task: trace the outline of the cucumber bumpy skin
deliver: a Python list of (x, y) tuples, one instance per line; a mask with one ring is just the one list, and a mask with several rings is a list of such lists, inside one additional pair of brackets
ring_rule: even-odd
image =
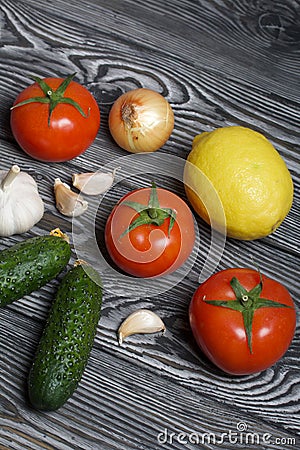
[(54, 411), (61, 407), (72, 395), (76, 389), (84, 372), (93, 344), (101, 313), (102, 295), (101, 277), (90, 265), (82, 262), (71, 269), (62, 280), (53, 303), (32, 365), (29, 374), (28, 382), (29, 400), (35, 409), (47, 411)]
[(0, 307), (4, 306), (29, 294), (43, 286), (58, 275), (68, 263), (71, 255), (71, 249), (69, 243), (62, 237), (55, 235), (48, 235), (30, 238), (0, 252)]

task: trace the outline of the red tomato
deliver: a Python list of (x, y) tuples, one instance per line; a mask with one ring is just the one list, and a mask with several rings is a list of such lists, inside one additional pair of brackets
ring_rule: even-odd
[(170, 208), (177, 214), (170, 233), (169, 228), (171, 217), (166, 217), (160, 226), (152, 223), (142, 224), (127, 232), (126, 230), (136, 219), (140, 220), (141, 214), (131, 207), (124, 203), (129, 201), (144, 205), (146, 209), (151, 195), (151, 188), (143, 188), (131, 192), (122, 198), (114, 208), (107, 221), (105, 231), (105, 240), (108, 253), (117, 266), (127, 273), (139, 277), (155, 277), (168, 274), (179, 268), (187, 259), (191, 253), (195, 242), (195, 235), (193, 215), (186, 203), (173, 193), (165, 189), (155, 188), (160, 208)]
[[(69, 160), (83, 153), (92, 143), (96, 137), (100, 124), (100, 114), (98, 106), (92, 94), (83, 86), (71, 80), (64, 93), (63, 98), (71, 99), (76, 102), (82, 109), (86, 117), (83, 116), (72, 104), (61, 102), (55, 106), (50, 119), (50, 124), (48, 124), (49, 112), (49, 103), (34, 102), (15, 107), (11, 112), (11, 126), (12, 132), (16, 140), (22, 149), (32, 157), (40, 161), (59, 162)], [(42, 97), (47, 98), (39, 84), (35, 82), (20, 93), (14, 102), (14, 106), (23, 101), (31, 98)], [(55, 92), (64, 79), (60, 78), (47, 78), (43, 80)]]
[[(260, 274), (255, 270), (244, 268), (234, 268), (221, 271), (213, 275), (201, 285), (196, 290), (190, 304), (189, 315), (191, 327), (197, 343), (204, 353), (211, 361), (225, 372), (236, 375), (250, 374), (264, 370), (271, 366), (282, 357), (287, 350), (293, 338), (296, 324), (296, 315), (294, 303), (287, 289), (278, 282), (264, 276), (260, 279)], [(245, 309), (246, 323), (251, 316), (253, 309), (252, 324), (249, 328), (251, 335), (247, 337), (243, 313)], [(233, 289), (231, 282), (234, 277), (239, 281), (241, 287), (238, 297)], [(206, 301), (224, 300), (230, 305), (223, 307)], [(237, 306), (240, 310), (229, 309), (233, 301), (238, 301)], [(258, 306), (265, 304), (270, 306)]]

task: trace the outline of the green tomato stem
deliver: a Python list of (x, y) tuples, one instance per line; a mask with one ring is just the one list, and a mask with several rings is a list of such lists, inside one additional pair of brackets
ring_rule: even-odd
[(90, 110), (85, 114), (80, 105), (75, 101), (71, 98), (67, 97), (63, 97), (67, 88), (77, 73), (73, 73), (63, 80), (56, 90), (53, 90), (43, 79), (34, 76), (32, 77), (40, 87), (44, 95), (44, 96), (33, 97), (25, 100), (11, 107), (11, 110), (32, 103), (42, 103), (49, 104), (48, 125), (50, 128), (52, 114), (55, 108), (58, 104), (63, 103), (68, 104), (76, 108), (79, 113), (86, 119), (89, 115)]
[(162, 225), (166, 219), (170, 219), (168, 230), (168, 237), (170, 237), (170, 234), (175, 222), (176, 218), (176, 212), (170, 208), (161, 208), (159, 204), (157, 193), (157, 189), (154, 181), (152, 184), (149, 201), (147, 205), (142, 204), (137, 202), (127, 201), (122, 202), (121, 205), (129, 206), (135, 210), (139, 215), (126, 229), (119, 238), (120, 239), (128, 233), (134, 229), (138, 227), (146, 224), (150, 224), (158, 226)]
[(242, 314), (245, 331), (249, 350), (251, 354), (253, 353), (252, 344), (252, 332), (254, 315), (256, 310), (263, 307), (284, 308), (292, 308), (288, 305), (284, 304), (268, 299), (262, 298), (260, 296), (263, 285), (261, 274), (260, 275), (260, 282), (255, 287), (248, 291), (244, 288), (236, 277), (231, 278), (230, 284), (236, 296), (235, 300), (204, 300), (205, 303), (234, 310)]

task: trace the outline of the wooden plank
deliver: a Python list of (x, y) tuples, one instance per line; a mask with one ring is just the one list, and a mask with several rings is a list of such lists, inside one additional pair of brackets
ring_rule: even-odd
[[(6, 338), (0, 339), (1, 353), (5, 355), (1, 360), (2, 386), (0, 397), (1, 401), (1, 425), (0, 444), (5, 445), (12, 449), (28, 448), (33, 449), (46, 448), (65, 449), (70, 448), (141, 449), (152, 449), (161, 448), (161, 444), (167, 444), (167, 448), (182, 448), (182, 441), (188, 442), (184, 447), (192, 449), (198, 439), (204, 449), (214, 449), (225, 448), (232, 449), (236, 448), (235, 438), (246, 440), (241, 427), (246, 426), (253, 442), (261, 444), (260, 448), (267, 448), (263, 439), (297, 439), (291, 430), (287, 431), (282, 427), (271, 425), (268, 420), (257, 422), (255, 410), (244, 414), (238, 408), (211, 400), (210, 393), (211, 387), (206, 393), (184, 387), (178, 388), (174, 382), (167, 383), (157, 369), (154, 373), (145, 369), (148, 363), (142, 362), (136, 364), (134, 353), (128, 358), (121, 357), (117, 348), (105, 351), (101, 342), (96, 342), (83, 378), (74, 396), (59, 412), (37, 414), (28, 407), (26, 395), (26, 380), (32, 357), (41, 329), (41, 323), (37, 326), (15, 313), (1, 310), (1, 337), (7, 329)], [(140, 350), (145, 352), (146, 359), (150, 340), (140, 343)], [(17, 324), (12, 331), (9, 326), (12, 321)], [(163, 339), (157, 338), (159, 348)], [(222, 395), (220, 389), (218, 395)]]

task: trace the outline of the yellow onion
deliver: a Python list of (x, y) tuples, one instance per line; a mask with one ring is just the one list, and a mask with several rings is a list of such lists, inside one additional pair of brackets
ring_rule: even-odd
[(152, 152), (157, 150), (164, 145), (172, 133), (174, 126), (174, 116), (172, 108), (166, 99), (160, 94), (152, 90), (144, 88), (139, 88), (125, 93), (116, 100), (111, 109), (109, 116), (109, 126), (112, 137), (120, 147), (132, 153), (145, 152)]

